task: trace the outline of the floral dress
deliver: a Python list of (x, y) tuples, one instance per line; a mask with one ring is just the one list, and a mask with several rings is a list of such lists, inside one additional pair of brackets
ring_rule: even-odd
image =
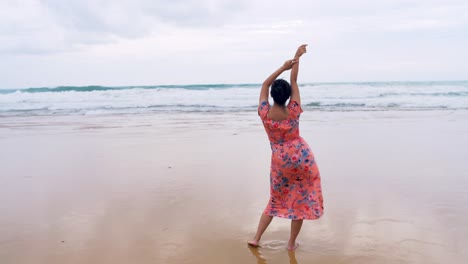
[(276, 121), (272, 120), (267, 117), (270, 107), (267, 101), (262, 102), (259, 107), (258, 112), (269, 138), (272, 152), (271, 160), (270, 183), (270, 199), (268, 204), (264, 211), (266, 215), (292, 219), (317, 219), (323, 215), (323, 203), (320, 173), (313, 154), (307, 143), (299, 134), (299, 118), (302, 110), (299, 104), (295, 101), (291, 100), (288, 105), (289, 115), (287, 119), (280, 121)]

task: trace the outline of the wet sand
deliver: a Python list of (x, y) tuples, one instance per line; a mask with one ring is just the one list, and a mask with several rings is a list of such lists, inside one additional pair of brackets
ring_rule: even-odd
[(295, 254), (289, 254), (286, 249), (290, 221), (275, 218), (264, 236), (261, 249), (249, 249), (245, 243), (255, 232), (258, 219), (268, 200), (270, 150), (266, 135), (255, 112), (224, 114), (206, 113), (103, 116), (0, 118), (0, 263), (307, 263), (467, 263), (468, 221), (468, 161), (468, 111), (444, 111), (410, 112), (397, 111), (393, 112), (305, 112), (301, 119), (301, 133), (314, 151), (321, 171), (326, 214), (319, 220), (305, 222), (299, 238), (301, 245)]

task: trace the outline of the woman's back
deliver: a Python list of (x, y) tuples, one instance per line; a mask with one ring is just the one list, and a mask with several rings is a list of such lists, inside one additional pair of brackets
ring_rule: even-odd
[(302, 113), (302, 110), (299, 104), (295, 101), (290, 101), (287, 107), (289, 111), (287, 118), (283, 120), (274, 120), (269, 117), (268, 114), (271, 108), (270, 104), (266, 100), (260, 104), (258, 111), (259, 115), (261, 118), (266, 132), (267, 132), (269, 139), (272, 144), (282, 144), (282, 143), (294, 140), (300, 137), (299, 130), (299, 121), (300, 113)]

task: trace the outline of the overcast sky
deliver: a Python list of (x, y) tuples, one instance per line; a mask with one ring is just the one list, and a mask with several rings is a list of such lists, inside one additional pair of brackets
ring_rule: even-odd
[(13, 88), (67, 85), (139, 85), (217, 83), (260, 83), (285, 60), (291, 58), (299, 44), (309, 43), (308, 51), (301, 62), (299, 82), (345, 81), (468, 80), (468, 0), (378, 0), (323, 1), (305, 0), (289, 1), (203, 0), (0, 0), (0, 88)]

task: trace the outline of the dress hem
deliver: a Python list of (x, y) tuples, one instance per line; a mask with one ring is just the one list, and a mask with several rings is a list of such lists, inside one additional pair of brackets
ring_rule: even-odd
[(319, 216), (313, 217), (315, 218), (298, 217), (294, 219), (292, 218), (290, 218), (286, 216), (277, 215), (268, 213), (266, 212), (264, 212), (262, 213), (268, 216), (277, 217), (290, 220), (316, 220), (320, 219), (323, 215), (323, 213)]

